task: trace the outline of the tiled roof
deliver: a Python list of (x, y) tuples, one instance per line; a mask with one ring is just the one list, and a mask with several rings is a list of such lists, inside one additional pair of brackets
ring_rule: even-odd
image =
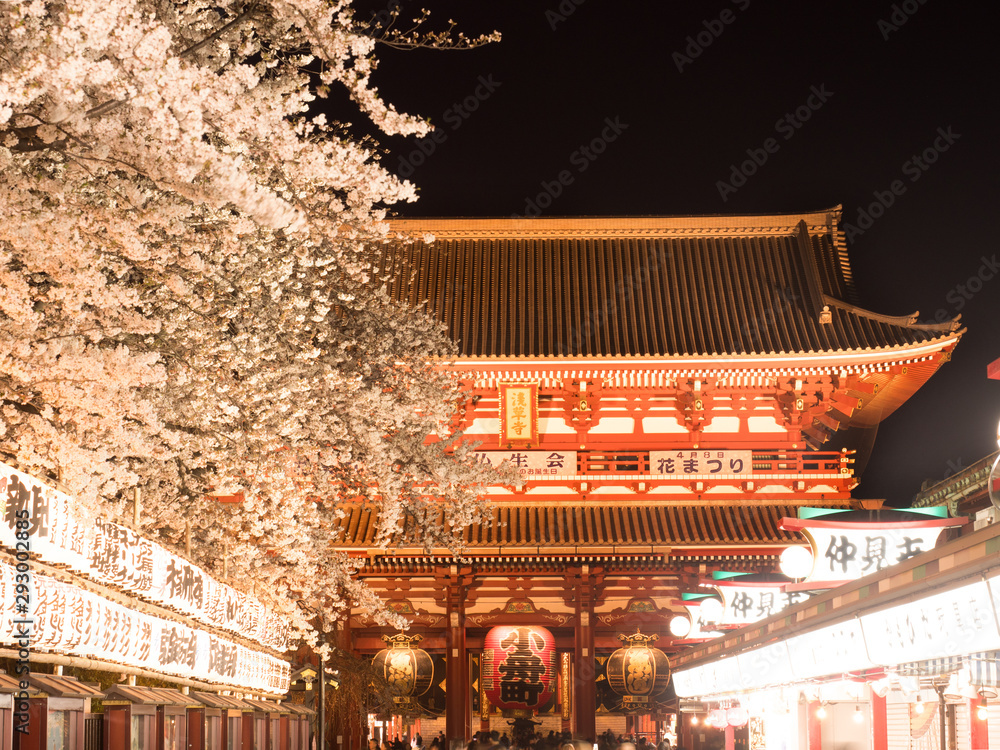
[[(594, 357), (753, 354), (843, 351), (909, 345), (942, 337), (958, 326), (951, 323), (920, 325), (911, 317), (893, 318), (857, 308), (852, 275), (838, 223), (840, 208), (814, 214), (734, 217), (660, 217), (609, 219), (417, 219), (392, 221), (392, 230), (405, 237), (377, 248), (379, 270), (393, 299), (425, 310), (445, 325), (465, 357), (584, 356)], [(429, 245), (422, 239), (428, 232), (437, 238)]]
[(105, 693), (107, 701), (124, 701), (144, 705), (197, 706), (203, 704), (198, 699), (171, 688), (157, 688), (141, 686), (133, 686), (117, 684), (110, 687)]
[[(617, 552), (627, 551), (627, 546), (687, 546), (740, 543), (747, 544), (784, 544), (801, 541), (800, 535), (777, 528), (781, 518), (796, 516), (798, 505), (714, 505), (710, 506), (660, 505), (560, 505), (523, 503), (516, 505), (500, 505), (493, 508), (491, 520), (487, 523), (468, 527), (463, 535), (471, 553), (478, 547), (499, 547), (509, 548), (574, 546), (587, 547), (615, 547)], [(339, 523), (344, 535), (337, 543), (339, 547), (366, 547), (374, 545), (377, 516), (375, 509), (370, 505), (345, 503), (341, 506), (346, 514)]]
[(82, 682), (78, 678), (67, 675), (59, 675), (40, 673), (31, 673), (27, 680), (31, 688), (39, 692), (44, 693), (52, 697), (77, 698), (86, 698), (103, 697), (104, 693), (100, 690)]
[(0, 693), (16, 693), (19, 689), (19, 680), (6, 674), (6, 673), (0, 670)]

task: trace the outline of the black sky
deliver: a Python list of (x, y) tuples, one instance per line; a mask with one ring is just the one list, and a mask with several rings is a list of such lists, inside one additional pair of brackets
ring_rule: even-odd
[[(383, 50), (375, 82), (386, 99), (404, 111), (427, 116), (440, 128), (436, 141), (424, 141), (424, 154), (414, 139), (381, 137), (384, 165), (419, 185), (421, 200), (396, 209), (402, 216), (507, 216), (539, 209), (542, 215), (646, 215), (796, 212), (843, 205), (845, 222), (859, 227), (849, 238), (849, 251), (863, 307), (885, 314), (920, 313), (923, 320), (960, 314), (968, 330), (950, 363), (881, 427), (857, 495), (906, 505), (925, 479), (940, 479), (994, 451), (1000, 408), (1000, 382), (986, 379), (986, 365), (1000, 356), (1000, 250), (992, 228), (998, 211), (997, 34), (1000, 5), (968, 2), (765, 2), (758, 0), (694, 2), (555, 1), (423, 3), (439, 26), (452, 17), (467, 34), (500, 30), (504, 41), (482, 49), (460, 52)], [(734, 192), (719, 187), (752, 150), (759, 151), (769, 137), (775, 139), (766, 161)], [(859, 223), (859, 214), (895, 184), (897, 195), (871, 226)], [(607, 147), (593, 158), (579, 150), (604, 133)], [(420, 6), (403, 2), (403, 17), (413, 17)], [(911, 161), (930, 148), (933, 163)], [(378, 14), (394, 2), (365, 6)]]

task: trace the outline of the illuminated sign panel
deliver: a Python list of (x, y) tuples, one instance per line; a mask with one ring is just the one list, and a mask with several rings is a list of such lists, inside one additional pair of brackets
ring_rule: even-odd
[(814, 560), (812, 571), (804, 581), (818, 585), (831, 586), (878, 572), (934, 548), (944, 529), (965, 524), (968, 519), (932, 518), (916, 521), (843, 521), (814, 518), (783, 518), (779, 528), (801, 532), (809, 542)]
[(538, 443), (538, 411), (537, 384), (523, 384), (501, 383), (499, 387), (500, 447), (529, 447)]
[(786, 639), (793, 674), (799, 678), (807, 678), (816, 676), (863, 669), (876, 666), (869, 656), (861, 623), (856, 618)]
[(475, 454), (478, 461), (495, 467), (500, 466), (503, 462), (507, 462), (519, 472), (523, 478), (540, 479), (565, 476), (574, 476), (577, 472), (577, 451), (524, 451), (482, 451)]
[(719, 584), (715, 586), (723, 598), (723, 607), (714, 625), (744, 625), (758, 621), (810, 598), (810, 594), (803, 592), (787, 592), (782, 590), (783, 583), (766, 586), (743, 586)]
[(142, 613), (70, 584), (33, 572), (27, 575), (26, 594), (15, 567), (0, 562), (0, 601), (4, 602), (0, 616), (0, 643), (15, 648), (37, 649), (153, 670), (186, 678), (275, 693), (287, 692), (290, 680), (290, 664), (278, 658), (172, 621)]
[(861, 624), (869, 653), (884, 663), (923, 660), (998, 649), (1000, 645), (1000, 636), (989, 586), (985, 581), (978, 581), (953, 590), (924, 597), (920, 601), (897, 606), (861, 616)]
[[(676, 671), (673, 676), (676, 693), (682, 697), (704, 696), (828, 676), (878, 667), (892, 667), (902, 664), (996, 650), (1000, 650), (1000, 628), (996, 619), (1000, 606), (1000, 574), (985, 581), (981, 580), (950, 590), (929, 595), (918, 600), (863, 614), (855, 618), (784, 639), (780, 642), (707, 664)], [(785, 668), (781, 655), (782, 648), (787, 648), (789, 669)]]
[(686, 450), (656, 451), (649, 451), (650, 463), (650, 473), (654, 475), (718, 475), (723, 476), (749, 474), (753, 473), (752, 458), (752, 450)]
[(0, 545), (16, 549), (15, 518), (17, 513), (26, 513), (31, 552), (44, 562), (64, 565), (73, 571), (102, 584), (114, 587), (154, 603), (170, 607), (205, 624), (223, 629), (277, 650), (287, 648), (288, 626), (284, 619), (268, 612), (262, 603), (211, 577), (200, 568), (130, 529), (89, 515), (74, 503), (71, 497), (11, 467), (0, 463), (0, 495), (5, 511), (0, 526)]

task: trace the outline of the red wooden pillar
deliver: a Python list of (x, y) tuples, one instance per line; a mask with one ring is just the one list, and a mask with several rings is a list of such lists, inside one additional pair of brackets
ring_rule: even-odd
[(694, 746), (694, 733), (692, 723), (693, 715), (679, 713), (678, 716), (677, 728), (678, 740), (677, 744), (687, 750), (693, 750)]
[(589, 565), (583, 565), (575, 572), (576, 615), (574, 681), (574, 705), (572, 723), (575, 728), (574, 733), (577, 737), (592, 742), (596, 740), (596, 665), (594, 649), (594, 595), (595, 577)]
[[(356, 710), (346, 711), (342, 710), (334, 714), (331, 730), (325, 741), (335, 750), (364, 750), (367, 745), (367, 734), (368, 730), (364, 716)], [(335, 638), (336, 647), (342, 652), (348, 654), (355, 653), (351, 629), (350, 614), (338, 625)], [(327, 676), (321, 675), (321, 679), (327, 679), (327, 690), (335, 689)]]
[(989, 744), (988, 720), (978, 718), (978, 709), (985, 704), (978, 699), (973, 699), (968, 701), (970, 736), (970, 744), (971, 750), (988, 750)]
[(873, 693), (871, 705), (872, 717), (872, 746), (873, 750), (888, 750), (888, 732), (886, 699)]
[(735, 727), (727, 724), (724, 731), (725, 750), (735, 750)]
[(469, 688), (465, 633), (465, 617), (464, 613), (465, 589), (457, 565), (452, 565), (444, 577), (447, 586), (446, 671), (446, 726), (445, 731), (448, 742), (447, 750), (457, 746), (462, 747), (471, 737)]
[(807, 734), (808, 750), (822, 750), (822, 720), (815, 714), (822, 704), (818, 701), (810, 701), (807, 705)]

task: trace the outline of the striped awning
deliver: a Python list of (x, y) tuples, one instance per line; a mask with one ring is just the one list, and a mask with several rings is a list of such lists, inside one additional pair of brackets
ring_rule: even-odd
[(970, 669), (970, 684), (980, 687), (1000, 687), (1000, 652), (992, 651), (972, 654), (966, 658)]

